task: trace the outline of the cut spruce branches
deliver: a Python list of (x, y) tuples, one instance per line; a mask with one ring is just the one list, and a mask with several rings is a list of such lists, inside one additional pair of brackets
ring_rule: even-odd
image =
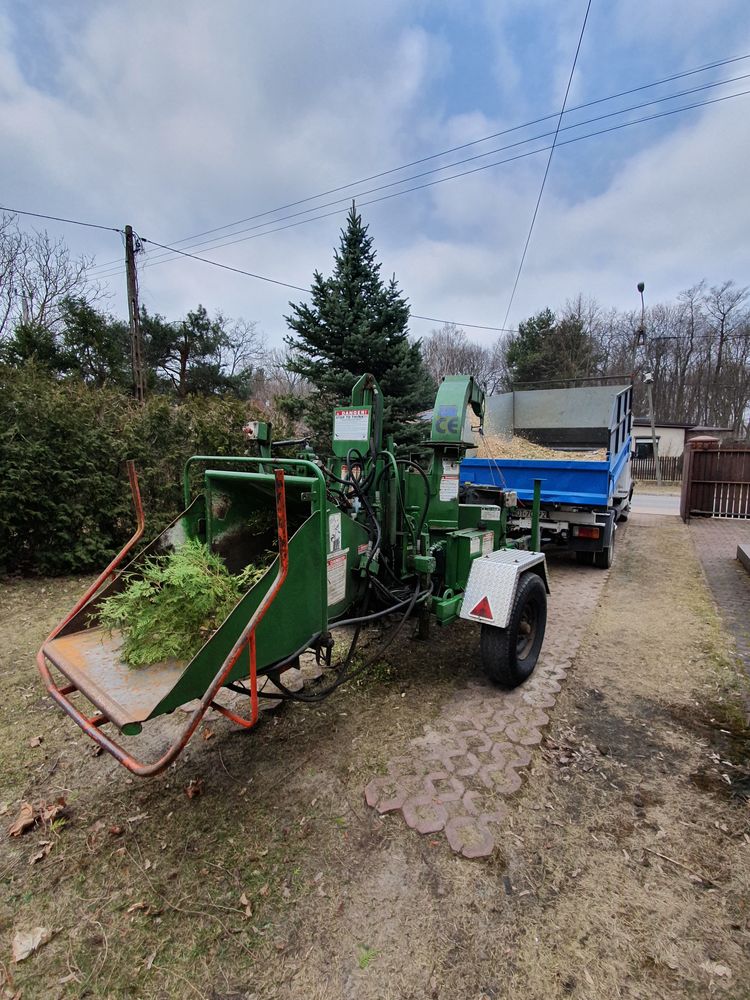
[(249, 565), (238, 575), (230, 574), (219, 556), (212, 553), (207, 546), (195, 540), (190, 540), (171, 554), (148, 558), (139, 573), (126, 575), (124, 589), (106, 599), (98, 610), (99, 623), (108, 630), (120, 630), (124, 639), (121, 655), (130, 667), (145, 666), (171, 658), (189, 661), (225, 619), (240, 599), (262, 577), (273, 554), (269, 552), (260, 563)]

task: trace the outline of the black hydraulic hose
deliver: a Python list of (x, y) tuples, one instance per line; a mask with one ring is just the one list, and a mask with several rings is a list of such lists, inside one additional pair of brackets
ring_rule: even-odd
[[(263, 670), (263, 674), (259, 676), (267, 675), (270, 671), (282, 669), (291, 663), (305, 652), (309, 648), (313, 646), (320, 637), (322, 633), (317, 633), (314, 637), (303, 644), (298, 650)], [(232, 690), (240, 691), (240, 689), (232, 686), (233, 682), (224, 686)], [(264, 695), (264, 697), (274, 697), (271, 695)], [(248, 693), (246, 689), (240, 693)], [(260, 690), (257, 694), (261, 695)]]
[[(377, 650), (353, 671), (345, 672), (350, 663), (353, 656), (353, 652), (363, 621), (368, 619), (361, 619), (346, 658), (339, 669), (337, 677), (328, 687), (323, 690), (305, 695), (288, 690), (278, 681), (274, 682), (282, 693), (282, 697), (288, 700), (310, 703), (318, 702), (329, 696), (339, 687), (360, 674), (371, 665), (391, 644), (400, 632), (416, 604), (427, 598), (432, 592), (432, 582), (429, 587), (420, 594), (418, 584), (410, 599), (385, 611), (368, 617), (376, 618), (392, 612), (404, 604), (408, 605), (404, 614), (394, 630)], [(331, 628), (341, 625), (359, 621), (351, 618), (348, 622), (335, 623)]]
[(382, 529), (380, 524), (370, 503), (365, 491), (357, 480), (344, 480), (337, 476), (326, 467), (325, 471), (332, 479), (346, 486), (352, 487), (360, 500), (376, 531), (376, 543), (371, 547), (365, 567), (365, 571), (370, 577), (370, 566), (381, 547), (382, 537)]
[(375, 553), (379, 550), (382, 536), (382, 531), (379, 523), (370, 505), (356, 480), (345, 480), (337, 476), (329, 468), (324, 468), (324, 473), (336, 482), (354, 490), (361, 502), (375, 529), (377, 541), (371, 550), (370, 557), (368, 560), (368, 567), (373, 558)]
[[(414, 593), (408, 598), (404, 599), (393, 605), (385, 609), (363, 616), (340, 620), (329, 625), (329, 629), (332, 629), (370, 621), (373, 621), (393, 613), (411, 602), (414, 597)], [(420, 602), (430, 595), (432, 591), (431, 586), (420, 594), (416, 587), (417, 600)]]
[[(367, 476), (360, 480), (355, 480), (353, 476), (348, 482), (351, 486), (355, 481), (363, 492), (368, 490), (372, 483), (375, 472), (375, 466), (373, 462)], [(354, 452), (357, 457), (357, 463), (361, 468), (363, 476), (365, 471), (366, 461), (364, 457), (357, 447), (353, 447), (347, 450), (346, 462), (351, 472), (352, 466), (351, 456)]]

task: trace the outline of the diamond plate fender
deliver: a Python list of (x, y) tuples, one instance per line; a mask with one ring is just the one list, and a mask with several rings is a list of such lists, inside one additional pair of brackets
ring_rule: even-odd
[(549, 594), (549, 585), (544, 553), (506, 549), (497, 551), (473, 561), (459, 616), (466, 619), (506, 628), (520, 576), (531, 568), (536, 566)]

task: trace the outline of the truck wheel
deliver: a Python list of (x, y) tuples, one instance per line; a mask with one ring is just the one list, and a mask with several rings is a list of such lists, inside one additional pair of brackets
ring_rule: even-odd
[(480, 648), (482, 667), (489, 678), (503, 688), (513, 689), (529, 677), (535, 667), (541, 648), (545, 631), (547, 611), (546, 590), (541, 578), (535, 573), (527, 572), (522, 576), (517, 589), (508, 624), (505, 629), (487, 624), (481, 625)]
[(613, 525), (610, 545), (594, 554), (594, 565), (600, 569), (606, 569), (610, 568), (613, 562), (614, 555), (615, 535), (615, 530)]

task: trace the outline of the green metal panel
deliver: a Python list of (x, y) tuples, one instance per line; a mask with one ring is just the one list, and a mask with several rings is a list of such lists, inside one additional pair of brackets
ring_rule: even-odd
[[(328, 506), (328, 546), (324, 562), (327, 580), (328, 619), (333, 620), (344, 615), (364, 589), (365, 582), (358, 572), (360, 561), (368, 546), (368, 535), (362, 525), (345, 515), (334, 504)], [(343, 596), (336, 600), (336, 595), (342, 593), (343, 586)]]
[(446, 539), (446, 561), (445, 580), (446, 586), (453, 590), (463, 590), (467, 582), (473, 560), (492, 551), (492, 539), (488, 539), (489, 545), (483, 554), (483, 546), (485, 539), (485, 532), (474, 529), (465, 529), (450, 533)]
[[(318, 634), (327, 628), (327, 603), (321, 566), (325, 569), (325, 552), (321, 550), (321, 513), (316, 511), (299, 528), (289, 542), (289, 572), (280, 592), (258, 627), (256, 637), (257, 667), (261, 671), (307, 644)], [(166, 713), (203, 694), (276, 576), (276, 559), (262, 578), (242, 599), (220, 627), (186, 667), (178, 682), (153, 711), (150, 718)], [(229, 680), (240, 680), (248, 674), (248, 657), (242, 655)]]
[(465, 430), (467, 408), (470, 407), (478, 418), (482, 416), (484, 404), (484, 394), (470, 376), (445, 376), (439, 387), (434, 406), (430, 440), (431, 444), (455, 444), (472, 447), (474, 443), (470, 435)]
[(458, 617), (463, 599), (463, 592), (443, 598), (433, 600), (431, 609), (438, 624), (444, 625), (449, 624)]

